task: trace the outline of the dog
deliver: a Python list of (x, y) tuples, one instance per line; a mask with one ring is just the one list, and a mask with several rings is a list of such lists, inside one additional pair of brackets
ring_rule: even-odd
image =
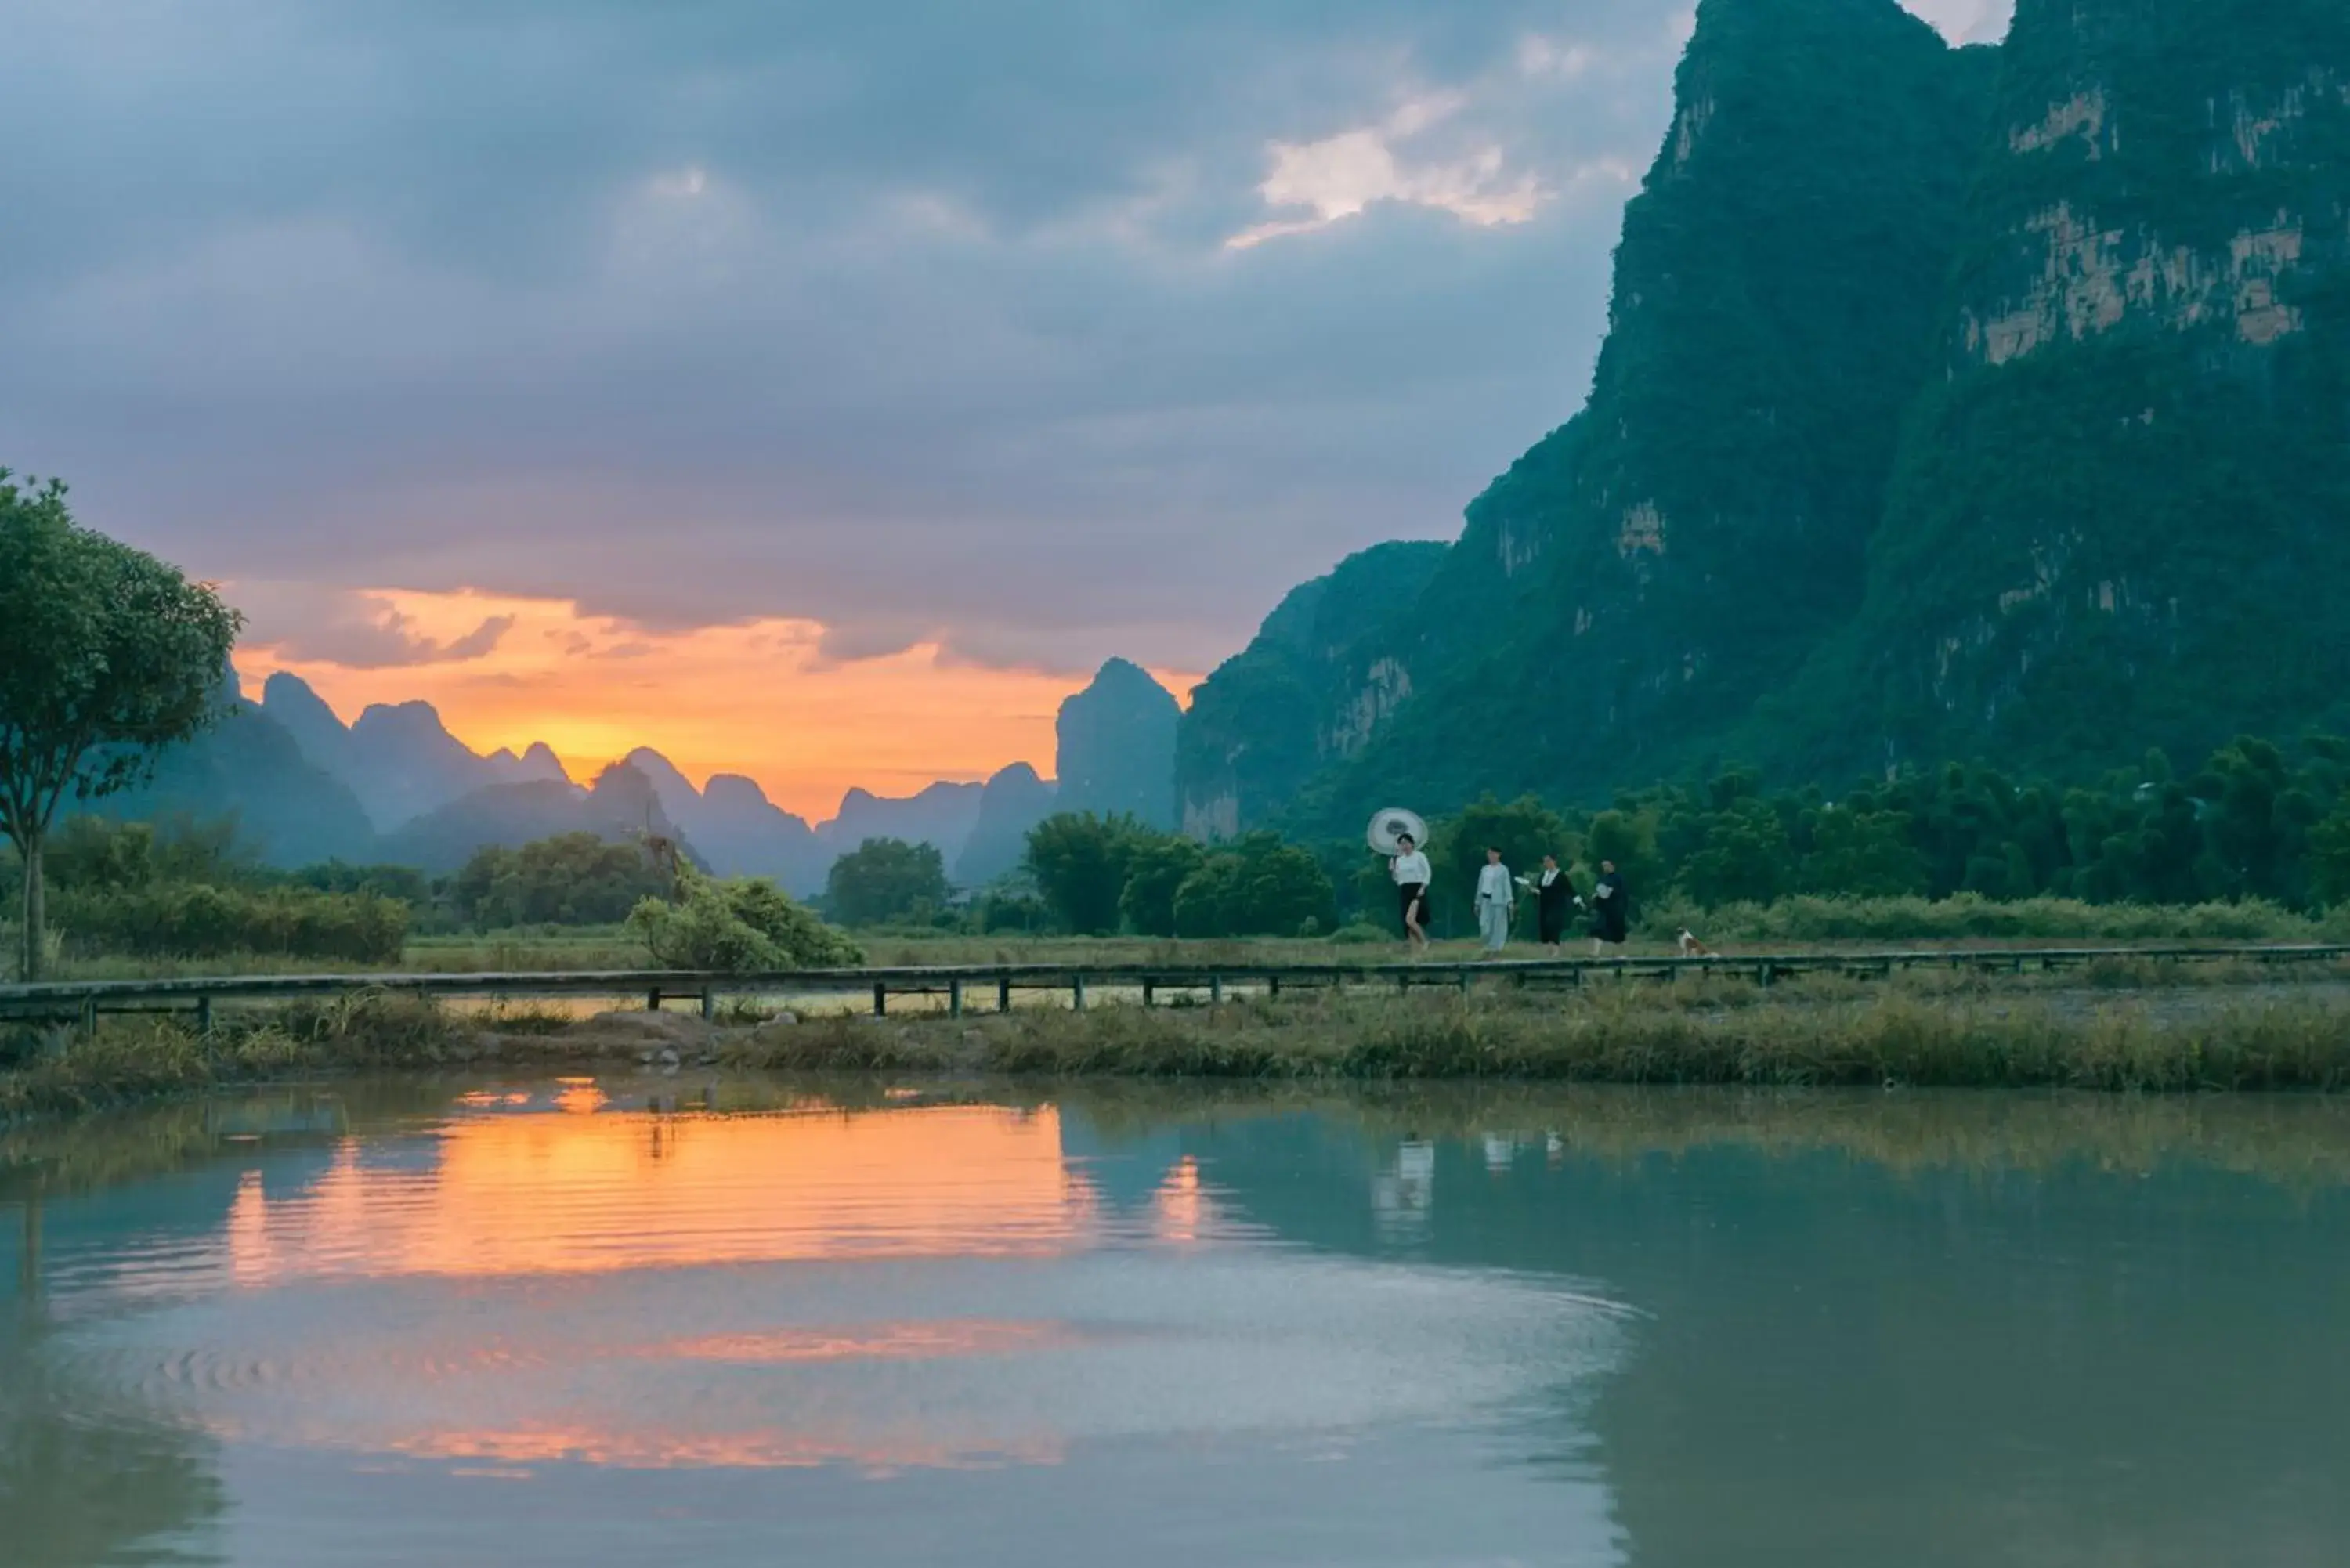
[(1683, 957), (1702, 956), (1717, 956), (1712, 950), (1697, 938), (1685, 927), (1679, 934), (1679, 946), (1680, 953)]

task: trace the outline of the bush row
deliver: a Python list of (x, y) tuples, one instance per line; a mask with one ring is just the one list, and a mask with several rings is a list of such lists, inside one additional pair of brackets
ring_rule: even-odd
[(50, 920), (70, 948), (151, 957), (208, 958), (244, 952), (378, 964), (397, 961), (401, 955), (411, 920), (411, 907), (398, 899), (365, 893), (327, 893), (297, 888), (245, 889), (208, 885), (163, 883), (123, 889), (66, 889), (49, 902)]

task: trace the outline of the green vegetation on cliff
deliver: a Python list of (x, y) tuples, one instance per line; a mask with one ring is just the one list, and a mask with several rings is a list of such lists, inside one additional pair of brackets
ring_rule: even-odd
[(2085, 780), (2157, 749), (2200, 755), (2243, 731), (2289, 737), (2350, 721), (2350, 653), (2336, 606), (2350, 583), (2350, 8), (2293, 0), (2023, 0), (2003, 46), (1952, 50), (1889, 0), (1702, 0), (1664, 148), (1625, 217), (1610, 327), (1587, 405), (1482, 494), (1426, 592), (1361, 639), (1304, 723), (1274, 701), (1198, 711), (1230, 755), (1362, 720), (1349, 748), (1250, 816), (1335, 836), (1390, 799), (1446, 813), (1488, 791), (1571, 805), (1743, 763), (1786, 783), (1890, 775), (1965, 757), (2012, 774)]
[(1910, 409), (1856, 620), (1785, 703), (1766, 709), (1745, 738), (1750, 754), (1837, 767), (1958, 754), (2065, 769), (2114, 760), (2119, 747), (2209, 748), (2241, 730), (2285, 734), (2350, 715), (2350, 642), (2340, 632), (2340, 598), (2350, 579), (2350, 8), (2300, 0), (2025, 0), (2004, 53), (1999, 107), (1971, 200), (1934, 368)]
[(1991, 99), (1993, 53), (1954, 50), (1890, 0), (1707, 0), (1677, 80), (1678, 116), (1626, 217), (1607, 337), (1586, 410), (1524, 456), (1470, 507), (1467, 530), (1423, 594), (1357, 652), (1353, 701), (1407, 691), (1367, 747), (1308, 787), (1295, 815), (1335, 832), (1394, 797), (1445, 810), (1485, 790), (1584, 796), (1674, 772), (1794, 670), (1858, 607), (1863, 561), (1908, 400), (1929, 369), (1936, 317)]
[(1350, 556), (1329, 574), (1294, 588), (1266, 618), (1254, 640), (1197, 688), (1180, 730), (1177, 772), (1184, 829), (1197, 837), (1228, 837), (1261, 825), (1280, 812), (1320, 769), (1352, 753), (1404, 691), (1385, 684), (1372, 649), (1400, 610), (1419, 600), (1447, 555), (1447, 546), (1431, 541), (1386, 544)]

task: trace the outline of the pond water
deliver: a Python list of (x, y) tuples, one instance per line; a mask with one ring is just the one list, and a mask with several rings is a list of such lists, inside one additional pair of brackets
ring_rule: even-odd
[(1059, 1091), (623, 1078), (376, 1086), (234, 1099), (0, 1137), (0, 1564), (581, 1564), (1461, 1565), (2336, 1564), (2350, 1541), (2350, 1111), (2331, 1102), (1597, 1093), (1261, 1097), (1119, 1086)]

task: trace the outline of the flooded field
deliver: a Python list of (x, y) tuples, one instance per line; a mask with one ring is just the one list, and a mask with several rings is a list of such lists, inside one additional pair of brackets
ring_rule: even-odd
[(2350, 1107), (2321, 1100), (1602, 1092), (1263, 1096), (1140, 1085), (1058, 1091), (629, 1075), (539, 1082), (420, 1082), (238, 1098), (0, 1137), (0, 1562), (16, 1564), (741, 1563), (1298, 1564), (2324, 1564), (2350, 1535)]

